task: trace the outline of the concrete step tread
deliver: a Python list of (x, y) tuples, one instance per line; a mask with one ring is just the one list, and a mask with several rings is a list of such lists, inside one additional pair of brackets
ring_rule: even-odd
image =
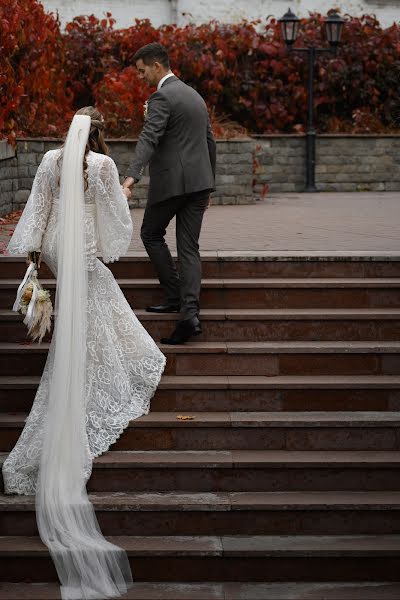
[(209, 467), (230, 468), (237, 468), (279, 466), (333, 466), (351, 467), (368, 465), (391, 466), (400, 465), (400, 451), (268, 451), (234, 450), (234, 451), (141, 451), (109, 452), (96, 459), (96, 465), (105, 468), (111, 466), (130, 467), (134, 465), (141, 466), (152, 466), (156, 468), (161, 466), (184, 467), (189, 466), (203, 468)]
[[(309, 376), (179, 376), (163, 376), (160, 383), (160, 389), (167, 390), (200, 389), (301, 389), (307, 388), (312, 389), (377, 389), (386, 388), (390, 389), (400, 387), (400, 376), (384, 375), (358, 376), (342, 376), (334, 375), (314, 376)], [(0, 376), (0, 389), (20, 389), (35, 388), (39, 385), (40, 377), (28, 376)]]
[[(400, 582), (357, 582), (344, 583), (334, 582), (285, 582), (263, 583), (227, 582), (176, 583), (162, 582), (135, 582), (129, 592), (123, 597), (128, 600), (279, 600), (398, 600), (400, 596)], [(59, 586), (54, 583), (7, 583), (0, 583), (0, 600), (60, 600)]]
[[(200, 320), (207, 321), (238, 320), (277, 320), (281, 319), (292, 320), (310, 320), (319, 319), (324, 320), (355, 319), (364, 320), (379, 319), (394, 320), (400, 318), (400, 308), (359, 308), (355, 309), (345, 308), (338, 309), (328, 308), (319, 309), (315, 308), (311, 308), (293, 309), (201, 309)], [(160, 314), (149, 313), (142, 309), (134, 310), (136, 316), (142, 321), (176, 321), (177, 317), (176, 313)], [(22, 320), (22, 316), (10, 310), (0, 310), (0, 320)]]
[[(306, 289), (315, 288), (327, 288), (331, 289), (338, 288), (396, 288), (400, 287), (400, 278), (382, 278), (378, 277), (374, 278), (349, 278), (331, 277), (323, 278), (319, 277), (305, 278), (258, 278), (260, 277), (248, 278), (244, 277), (242, 278), (206, 278), (202, 279), (202, 287), (207, 288), (227, 288), (231, 289), (240, 288), (286, 288), (302, 288)], [(160, 283), (157, 279), (147, 278), (117, 278), (116, 280), (121, 287), (130, 288), (147, 288), (151, 289), (160, 287)], [(2, 278), (0, 281), (0, 289), (18, 288), (21, 279), (16, 278)], [(56, 280), (52, 278), (41, 279), (42, 286), (46, 287), (55, 287)]]
[[(290, 354), (301, 353), (312, 354), (327, 353), (344, 353), (348, 354), (359, 353), (400, 353), (400, 341), (311, 341), (287, 341), (239, 342), (191, 342), (178, 346), (173, 346), (158, 344), (163, 353), (170, 354), (259, 354), (271, 354), (286, 353)], [(43, 342), (39, 344), (28, 340), (21, 342), (0, 342), (0, 352), (18, 353), (35, 352), (47, 352), (49, 348), (49, 343)]]
[[(194, 493), (176, 491), (172, 492), (98, 492), (90, 494), (90, 499), (97, 510), (114, 512), (115, 511), (155, 511), (159, 512), (168, 511), (208, 511), (277, 510), (325, 511), (338, 510), (400, 510), (400, 491), (392, 491), (294, 491), (272, 492), (218, 492), (214, 493), (202, 492)], [(0, 512), (18, 511), (22, 512), (35, 511), (35, 496), (21, 496), (0, 494)]]
[[(190, 411), (182, 416), (182, 412), (153, 412), (131, 421), (129, 427), (134, 428), (229, 428), (250, 428), (299, 427), (395, 427), (400, 427), (400, 413), (396, 411), (345, 411), (339, 412), (331, 411), (243, 412), (234, 411), (214, 412), (196, 412)], [(28, 413), (10, 412), (0, 412), (0, 429), (23, 427)], [(180, 419), (181, 416), (192, 417), (189, 419)]]
[[(353, 557), (368, 556), (373, 557), (398, 556), (400, 551), (400, 535), (342, 535), (254, 536), (236, 535), (238, 536), (106, 536), (110, 541), (124, 548), (130, 556), (216, 556), (223, 557), (246, 556), (287, 556), (310, 557), (314, 556), (327, 557)], [(0, 541), (0, 557), (36, 557), (49, 555), (47, 549), (38, 537), (16, 536), (1, 536)]]
[[(336, 250), (324, 251), (298, 250), (294, 251), (272, 250), (255, 250), (245, 251), (219, 250), (201, 251), (202, 261), (220, 261), (249, 262), (270, 261), (268, 260), (286, 262), (292, 260), (296, 262), (305, 262), (314, 261), (323, 262), (327, 261), (332, 262), (341, 262), (345, 261), (358, 262), (374, 262), (391, 261), (396, 262), (400, 261), (400, 252), (391, 250), (385, 251), (368, 251), (364, 250), (352, 251), (348, 250), (342, 251)], [(137, 261), (150, 263), (150, 259), (145, 251), (131, 251), (119, 258), (119, 262), (128, 262)], [(25, 263), (26, 258), (25, 255), (15, 256), (0, 255), (0, 263)], [(172, 256), (176, 258), (176, 252), (172, 252)]]
[[(189, 468), (198, 469), (274, 468), (367, 468), (400, 468), (400, 451), (375, 451), (345, 450), (335, 451), (317, 450), (313, 451), (283, 450), (195, 450), (167, 450), (163, 451), (153, 450), (146, 451), (110, 451), (95, 459), (94, 466), (98, 469), (129, 469), (133, 468), (148, 469), (185, 469)], [(7, 453), (0, 453), (0, 464), (4, 463)]]
[[(311, 260), (341, 262), (346, 259), (353, 262), (400, 261), (400, 252), (389, 250), (385, 251), (377, 250), (372, 251), (366, 250), (330, 250), (328, 251), (316, 250), (211, 250), (202, 250), (201, 255), (202, 260), (206, 261), (210, 260), (237, 261), (246, 262), (253, 261), (257, 262), (262, 259), (271, 260), (269, 259), (286, 261), (291, 259), (296, 261), (307, 262)], [(151, 262), (145, 250), (137, 250), (128, 252), (119, 258), (119, 262), (131, 262), (133, 259), (138, 261)], [(25, 263), (26, 255), (14, 256), (2, 254), (0, 257), (0, 263), (14, 262), (19, 263)], [(176, 258), (176, 252), (171, 252), (172, 256)]]

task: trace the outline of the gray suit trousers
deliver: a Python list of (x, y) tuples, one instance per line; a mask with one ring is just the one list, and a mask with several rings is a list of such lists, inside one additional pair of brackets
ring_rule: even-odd
[[(172, 198), (146, 207), (141, 232), (141, 237), (147, 252), (155, 268), (165, 295), (165, 301), (169, 304), (180, 304), (181, 308), (180, 318), (184, 320), (199, 314), (199, 301), (201, 286), (201, 262), (198, 243), (203, 217), (208, 201), (210, 191), (206, 190)], [(178, 272), (164, 238), (167, 226), (174, 216), (176, 216), (176, 231), (178, 262)]]

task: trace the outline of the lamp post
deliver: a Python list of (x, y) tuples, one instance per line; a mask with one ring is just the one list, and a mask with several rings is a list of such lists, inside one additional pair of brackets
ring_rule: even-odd
[(296, 41), (299, 28), (300, 19), (289, 9), (288, 11), (279, 21), (281, 25), (281, 32), (289, 52), (299, 52), (307, 55), (308, 61), (308, 71), (309, 75), (308, 84), (308, 112), (306, 136), (306, 192), (316, 192), (315, 179), (315, 161), (316, 131), (314, 125), (314, 111), (313, 88), (314, 71), (315, 61), (317, 54), (328, 53), (336, 53), (341, 37), (344, 20), (336, 12), (332, 12), (325, 20), (326, 34), (330, 46), (327, 48), (318, 48), (313, 45), (305, 48), (294, 48), (293, 45)]

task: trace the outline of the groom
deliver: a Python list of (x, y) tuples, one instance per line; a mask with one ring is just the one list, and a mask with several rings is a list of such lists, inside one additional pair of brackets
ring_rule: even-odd
[[(158, 89), (149, 97), (145, 121), (123, 187), (132, 187), (142, 176), (145, 166), (149, 163), (150, 181), (148, 199), (141, 231), (141, 237), (147, 252), (155, 267), (165, 295), (165, 302), (160, 305), (146, 307), (148, 312), (159, 313), (180, 312), (180, 319), (170, 336), (160, 341), (166, 344), (181, 344), (202, 331), (198, 316), (201, 281), (201, 263), (198, 243), (204, 212), (208, 206), (210, 193), (215, 190), (216, 144), (211, 130), (206, 104), (198, 93), (171, 73), (167, 50), (159, 43), (151, 43), (139, 49), (134, 58), (140, 77)], [(176, 232), (179, 276), (164, 237), (167, 225), (176, 216)]]

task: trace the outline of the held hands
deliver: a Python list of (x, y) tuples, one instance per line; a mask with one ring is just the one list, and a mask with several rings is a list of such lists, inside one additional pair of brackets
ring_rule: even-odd
[(132, 187), (135, 183), (135, 179), (132, 177), (127, 177), (123, 183), (123, 188), (132, 188)]
[(131, 198), (133, 194), (133, 186), (136, 180), (132, 177), (127, 177), (123, 183), (122, 188), (122, 190), (125, 195), (127, 199)]
[(128, 201), (132, 196), (132, 192), (130, 188), (128, 187), (122, 186), (122, 191), (125, 196)]

